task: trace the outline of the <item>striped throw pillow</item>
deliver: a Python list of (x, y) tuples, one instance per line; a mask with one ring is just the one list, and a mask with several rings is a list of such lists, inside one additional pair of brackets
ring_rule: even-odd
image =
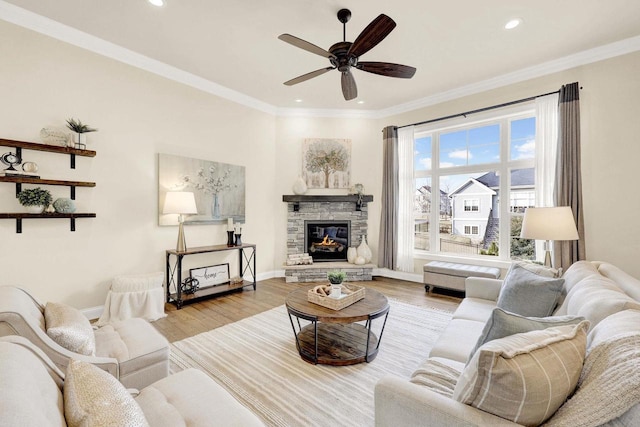
[(468, 364), (457, 382), (453, 397), (456, 400), (522, 425), (539, 425), (554, 414), (573, 392), (579, 379), (585, 358), (588, 321), (583, 321), (578, 324), (555, 327), (513, 335), (488, 342), (480, 347)]

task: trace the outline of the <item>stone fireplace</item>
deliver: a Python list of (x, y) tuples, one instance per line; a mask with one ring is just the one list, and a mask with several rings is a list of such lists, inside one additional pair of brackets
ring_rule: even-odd
[[(341, 270), (347, 273), (347, 281), (371, 280), (373, 270), (376, 266), (372, 264), (358, 265), (347, 263), (346, 256), (348, 247), (359, 245), (362, 239), (368, 232), (368, 210), (367, 203), (373, 201), (373, 196), (369, 195), (358, 196), (354, 195), (283, 195), (283, 201), (288, 203), (287, 216), (287, 255), (309, 253), (314, 259), (314, 265), (305, 265), (285, 266), (285, 277), (287, 282), (303, 282), (326, 281), (326, 273), (331, 270)], [(326, 245), (319, 245), (324, 241)]]

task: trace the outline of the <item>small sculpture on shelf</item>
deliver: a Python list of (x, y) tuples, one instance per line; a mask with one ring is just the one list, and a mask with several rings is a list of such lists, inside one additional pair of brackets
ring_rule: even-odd
[(195, 278), (189, 277), (184, 280), (181, 286), (181, 291), (186, 294), (193, 294), (198, 290), (199, 286), (199, 282), (197, 278)]

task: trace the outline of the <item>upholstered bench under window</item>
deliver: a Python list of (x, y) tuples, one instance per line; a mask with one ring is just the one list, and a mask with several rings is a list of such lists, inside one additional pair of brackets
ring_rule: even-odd
[(424, 265), (424, 277), (425, 289), (428, 293), (434, 287), (460, 291), (465, 291), (465, 279), (468, 277), (482, 277), (496, 279), (500, 278), (500, 269), (495, 267), (489, 267), (437, 261), (433, 261)]

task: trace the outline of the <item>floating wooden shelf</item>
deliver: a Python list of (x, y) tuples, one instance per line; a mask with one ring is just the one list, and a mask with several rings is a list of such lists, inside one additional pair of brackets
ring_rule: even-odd
[(12, 147), (16, 148), (16, 153), (18, 157), (22, 158), (21, 153), (21, 149), (27, 149), (37, 151), (51, 152), (70, 155), (70, 167), (75, 170), (75, 156), (92, 157), (96, 157), (96, 152), (92, 150), (78, 149), (67, 147), (63, 147), (37, 143), (4, 139), (0, 138), (0, 146)]
[(16, 219), (16, 233), (22, 233), (22, 219), (45, 219), (66, 218), (70, 219), (70, 230), (75, 232), (75, 218), (95, 218), (97, 213), (42, 213), (38, 214), (26, 213), (0, 213), (0, 219)]
[(63, 186), (70, 186), (70, 198), (75, 200), (75, 187), (95, 187), (97, 183), (93, 182), (73, 181), (59, 180), (43, 179), (30, 177), (0, 176), (0, 182), (5, 182), (16, 183), (16, 198), (22, 189), (21, 184), (25, 183), (30, 184), (52, 185)]
[(283, 195), (283, 202), (292, 203), (294, 211), (299, 211), (299, 204), (302, 203), (325, 202), (352, 202), (356, 204), (356, 211), (360, 211), (363, 203), (373, 202), (373, 195), (361, 195), (363, 196), (355, 195)]

